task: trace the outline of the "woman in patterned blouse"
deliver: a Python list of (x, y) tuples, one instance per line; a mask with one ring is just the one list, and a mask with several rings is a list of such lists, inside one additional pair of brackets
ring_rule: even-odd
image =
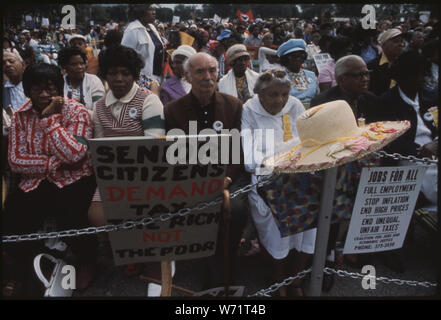
[(305, 61), (307, 57), (306, 50), (306, 46), (304, 41), (300, 39), (290, 39), (281, 45), (278, 49), (277, 54), (280, 58), (280, 62), (292, 83), (290, 94), (291, 95), (299, 99), (302, 103), (308, 107), (311, 99), (319, 92), (317, 79), (314, 72), (305, 69), (301, 66)]
[[(59, 68), (48, 64), (38, 64), (27, 67), (23, 75), (23, 86), (25, 94), (30, 99), (14, 113), (10, 127), (8, 158), (12, 170), (21, 175), (19, 189), (7, 197), (4, 207), (4, 231), (9, 234), (23, 234), (34, 233), (41, 229), (49, 217), (54, 219), (59, 230), (83, 228), (88, 226), (87, 213), (96, 185), (86, 142), (92, 135), (92, 122), (87, 109), (76, 101), (62, 97), (64, 81)], [(15, 261), (14, 265), (5, 264), (5, 274), (18, 282), (23, 282), (29, 287), (23, 287), (23, 294), (33, 296), (43, 294), (34, 290), (41, 286), (33, 282), (34, 274), (32, 261), (37, 254), (45, 251), (40, 241), (29, 241), (5, 247), (6, 251)], [(93, 278), (96, 253), (96, 236), (89, 235), (62, 240), (69, 244), (79, 264), (76, 268), (76, 288), (85, 288)]]

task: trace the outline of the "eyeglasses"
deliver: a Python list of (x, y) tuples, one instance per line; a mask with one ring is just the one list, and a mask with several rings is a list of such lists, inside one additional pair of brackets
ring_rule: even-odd
[(305, 59), (305, 55), (302, 51), (302, 53), (294, 54), (289, 54), (288, 57), (289, 59), (296, 60), (303, 60)]
[(372, 70), (369, 70), (365, 72), (355, 73), (348, 73), (344, 74), (352, 77), (355, 79), (360, 80), (365, 77), (369, 77), (368, 78), (371, 76)]
[(286, 72), (282, 70), (278, 69), (272, 69), (274, 70), (269, 70), (264, 73), (260, 76), (260, 79), (263, 81), (268, 81), (272, 80), (273, 77), (278, 78), (283, 78), (286, 76)]

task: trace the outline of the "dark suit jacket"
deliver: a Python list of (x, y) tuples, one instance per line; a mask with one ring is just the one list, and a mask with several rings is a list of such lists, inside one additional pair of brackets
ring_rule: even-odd
[(353, 110), (354, 114), (357, 120), (361, 116), (365, 118), (367, 123), (378, 121), (380, 116), (378, 111), (378, 107), (379, 101), (378, 97), (370, 92), (362, 93), (357, 99), (357, 110), (354, 110), (353, 103), (349, 97), (341, 90), (339, 86), (334, 86), (323, 92), (314, 97), (311, 101), (311, 107), (336, 100), (345, 100), (350, 105)]
[(160, 92), (160, 98), (163, 104), (164, 105), (165, 105), (174, 100), (178, 99), (183, 96), (187, 94), (186, 93), (181, 83), (180, 79), (179, 79), (175, 76), (173, 76), (165, 81), (162, 86)]
[[(382, 117), (384, 120), (395, 121), (406, 120), (410, 121), (411, 125), (410, 129), (400, 137), (389, 145), (385, 147), (385, 152), (392, 153), (396, 152), (406, 156), (409, 155), (417, 156), (417, 149), (418, 145), (413, 141), (415, 141), (417, 125), (417, 114), (414, 108), (405, 102), (399, 95), (398, 85), (384, 93), (380, 98), (380, 110), (382, 110)], [(437, 136), (437, 130), (432, 121), (428, 121), (423, 117), (430, 105), (420, 105), (420, 115), (424, 123), (431, 131), (433, 139)]]
[(382, 95), (385, 92), (390, 89), (390, 85), (392, 78), (390, 69), (388, 64), (379, 65), (380, 59), (381, 59), (381, 55), (367, 64), (368, 69), (372, 71), (370, 78), (370, 82), (369, 91), (370, 91), (378, 96)]
[[(165, 105), (164, 110), (166, 131), (177, 128), (182, 129), (187, 135), (189, 132), (189, 121), (197, 121), (198, 117), (195, 109), (193, 106), (193, 99), (191, 91), (190, 93)], [(236, 128), (240, 131), (241, 126), (242, 106), (242, 102), (238, 99), (232, 96), (215, 91), (215, 121), (221, 121), (223, 124), (223, 129), (228, 129), (228, 130)], [(242, 172), (243, 166), (234, 165), (230, 165), (227, 171), (227, 176), (230, 176), (233, 180)], [(242, 148), (241, 149), (241, 159), (243, 159)], [(201, 129), (201, 126), (198, 126), (198, 133)]]

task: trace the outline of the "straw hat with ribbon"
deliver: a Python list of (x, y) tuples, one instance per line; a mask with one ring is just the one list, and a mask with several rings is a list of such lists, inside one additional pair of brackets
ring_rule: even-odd
[(272, 169), (276, 173), (288, 173), (318, 171), (347, 163), (362, 158), (371, 153), (381, 149), (386, 145), (397, 138), (410, 128), (410, 121), (391, 121), (377, 122), (366, 125), (358, 125), (352, 110), (345, 100), (337, 100), (308, 109), (297, 118), (296, 124), (299, 137), (294, 143), (294, 147), (264, 160), (263, 165)]

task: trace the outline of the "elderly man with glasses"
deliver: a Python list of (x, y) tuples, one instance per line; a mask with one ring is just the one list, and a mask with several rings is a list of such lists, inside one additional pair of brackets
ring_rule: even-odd
[[(311, 101), (311, 107), (336, 100), (345, 100), (351, 107), (356, 118), (365, 118), (365, 122), (370, 122), (377, 121), (380, 113), (378, 109), (379, 99), (376, 95), (368, 91), (370, 78), (370, 73), (364, 61), (360, 56), (354, 55), (349, 55), (341, 58), (335, 63), (335, 78), (337, 82), (336, 86), (330, 88), (316, 96)], [(326, 265), (332, 268), (335, 258), (331, 251), (334, 250), (339, 232), (339, 224), (332, 224), (329, 237), (328, 246), (328, 257)], [(361, 256), (345, 255), (345, 262), (354, 266), (358, 267), (364, 263), (365, 257)], [(334, 276), (325, 275), (323, 283), (323, 291), (328, 292), (332, 287), (334, 280)], [(344, 170), (351, 170), (349, 166)]]
[(360, 56), (354, 55), (348, 55), (338, 60), (335, 66), (335, 77), (337, 82), (337, 86), (331, 88), (319, 94), (311, 100), (311, 107), (314, 106), (335, 100), (345, 100), (351, 107), (354, 113), (357, 118), (363, 117), (368, 121), (373, 121), (377, 112), (375, 112), (375, 108), (378, 104), (378, 98), (372, 93), (368, 91), (370, 79), (370, 72), (367, 68), (366, 64)]

